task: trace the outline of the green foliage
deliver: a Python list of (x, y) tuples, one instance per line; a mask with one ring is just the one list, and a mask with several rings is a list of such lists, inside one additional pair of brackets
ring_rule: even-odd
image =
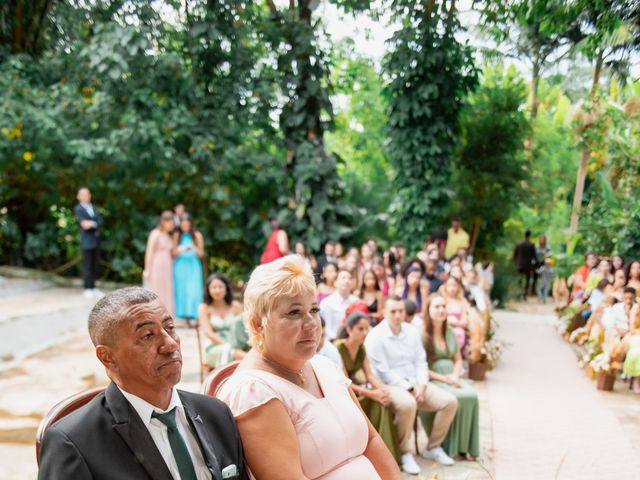
[(354, 52), (354, 43), (350, 41), (339, 44), (335, 50), (334, 66), (332, 70), (332, 81), (337, 95), (345, 101), (345, 106), (335, 116), (336, 129), (326, 135), (328, 149), (336, 153), (345, 163), (338, 165), (338, 170), (345, 183), (345, 202), (357, 208), (359, 220), (355, 222), (354, 229), (347, 241), (355, 245), (361, 244), (371, 237), (385, 242), (391, 240), (390, 223), (388, 212), (393, 196), (390, 186), (391, 168), (386, 152), (386, 101), (382, 94), (384, 86), (383, 81), (371, 60)]
[(500, 67), (485, 69), (480, 87), (469, 98), (469, 104), (463, 111), (461, 117), (461, 146), (458, 159), (454, 166), (453, 184), (457, 187), (453, 210), (460, 213), (466, 225), (472, 225), (472, 231), (479, 236), (475, 247), (480, 250), (489, 250), (501, 240), (504, 232), (503, 225), (522, 200), (522, 184), (528, 178), (524, 153), (524, 141), (529, 131), (528, 121), (524, 113), (524, 104), (526, 100), (526, 88), (523, 80), (512, 66), (505, 71)]
[(416, 2), (404, 19), (402, 28), (393, 35), (391, 42), (392, 49), (385, 62), (385, 69), (391, 80), (387, 93), (389, 98), (389, 155), (396, 172), (394, 182), (396, 194), (391, 210), (399, 236), (413, 249), (422, 243), (435, 227), (443, 224), (453, 188), (451, 180), (451, 160), (458, 137), (458, 115), (463, 105), (465, 96), (476, 85), (476, 73), (469, 48), (459, 43), (454, 36), (458, 27), (455, 17), (448, 15), (443, 2), (433, 2), (433, 12), (421, 2)]

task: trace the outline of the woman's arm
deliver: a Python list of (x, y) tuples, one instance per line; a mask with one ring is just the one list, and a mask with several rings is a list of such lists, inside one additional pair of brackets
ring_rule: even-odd
[(285, 255), (289, 254), (289, 244), (287, 234), (284, 230), (280, 230), (278, 233), (277, 238), (277, 242), (278, 248), (281, 254)]
[(462, 375), (463, 369), (463, 362), (462, 357), (460, 351), (456, 351), (453, 357), (454, 365), (454, 370), (453, 374), (457, 376), (458, 380)]
[(203, 236), (200, 231), (196, 231), (195, 234), (195, 251), (197, 255), (200, 259), (204, 258), (204, 240)]
[(199, 305), (198, 314), (198, 325), (200, 330), (204, 335), (208, 339), (215, 344), (222, 344), (226, 343), (222, 338), (215, 333), (209, 321), (209, 317), (207, 305), (203, 303)]
[[(368, 425), (368, 438), (367, 447), (364, 452), (364, 456), (367, 457), (372, 464), (382, 480), (402, 480), (403, 476), (394, 458), (380, 436), (374, 428), (366, 416), (353, 392), (349, 391), (352, 398)], [(257, 475), (256, 478), (262, 478)]]
[(147, 278), (150, 274), (151, 261), (155, 247), (157, 239), (157, 232), (154, 228), (149, 234), (146, 248), (145, 252), (144, 269), (143, 276)]
[(281, 480), (308, 480), (302, 470), (297, 435), (290, 418), (281, 402), (276, 399), (272, 399), (263, 405), (255, 408), (236, 418), (244, 449), (245, 460), (253, 475), (258, 479)]
[(384, 385), (373, 373), (371, 369), (370, 364), (366, 355), (363, 362), (363, 368), (367, 381), (371, 384), (373, 388), (378, 389), (384, 389)]

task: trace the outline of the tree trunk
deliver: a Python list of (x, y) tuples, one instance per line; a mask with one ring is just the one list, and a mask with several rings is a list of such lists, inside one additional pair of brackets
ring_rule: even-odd
[(587, 165), (590, 153), (587, 149), (582, 152), (577, 177), (570, 223), (569, 232), (571, 234), (577, 233), (578, 227), (580, 210), (583, 197)]
[[(590, 152), (587, 146), (582, 153), (578, 171), (575, 190), (569, 230), (569, 234), (574, 234), (578, 231), (580, 211), (584, 192), (584, 185), (586, 177), (586, 171)], [(593, 97), (595, 95), (600, 79), (603, 62), (603, 49), (599, 49), (596, 60), (592, 82), (592, 86), (590, 95)]]
[(538, 94), (540, 74), (540, 64), (541, 60), (540, 55), (540, 48), (537, 44), (534, 51), (534, 57), (533, 62), (531, 83), (530, 106), (530, 119), (532, 122), (536, 119), (538, 111)]
[(9, 0), (8, 5), (2, 6), (0, 12), (1, 16), (6, 17), (7, 22), (0, 26), (0, 41), (9, 47), (11, 52), (16, 53), (25, 53), (34, 56), (40, 53), (48, 14), (53, 4), (53, 0)]

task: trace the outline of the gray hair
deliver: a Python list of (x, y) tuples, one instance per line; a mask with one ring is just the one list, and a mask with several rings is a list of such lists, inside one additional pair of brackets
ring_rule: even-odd
[(89, 334), (94, 346), (101, 345), (113, 346), (116, 340), (115, 335), (116, 330), (124, 319), (127, 311), (131, 306), (149, 303), (159, 300), (156, 294), (141, 287), (136, 286), (116, 290), (108, 294), (97, 302), (89, 314), (88, 323)]

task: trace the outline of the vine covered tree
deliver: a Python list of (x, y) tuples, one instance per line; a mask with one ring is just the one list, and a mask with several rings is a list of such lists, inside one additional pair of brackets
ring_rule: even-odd
[(389, 100), (388, 120), (390, 141), (389, 154), (396, 171), (395, 183), (396, 195), (392, 207), (392, 213), (398, 233), (410, 247), (418, 246), (435, 227), (443, 224), (453, 189), (451, 184), (452, 158), (459, 132), (458, 117), (467, 94), (477, 84), (477, 73), (473, 62), (471, 49), (455, 39), (460, 27), (457, 19), (455, 2), (399, 0), (393, 3), (396, 18), (402, 21), (402, 28), (395, 33), (391, 40), (391, 51), (385, 60), (385, 69), (391, 80), (387, 93)]

